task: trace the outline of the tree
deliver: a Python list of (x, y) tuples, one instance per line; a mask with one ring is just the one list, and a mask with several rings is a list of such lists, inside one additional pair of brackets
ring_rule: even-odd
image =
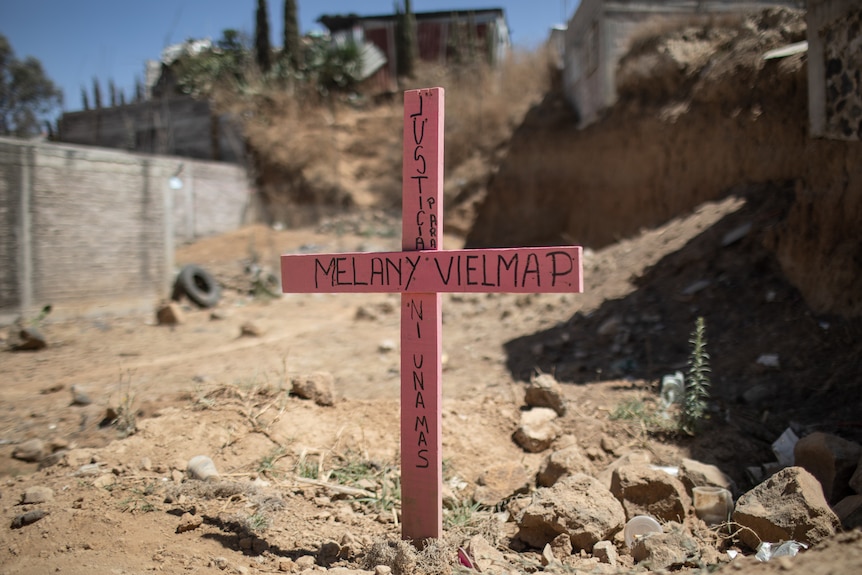
[(82, 105), (84, 110), (87, 111), (90, 109), (88, 94), (85, 87), (81, 86), (81, 95)]
[(102, 108), (102, 97), (101, 88), (97, 77), (93, 77), (93, 92), (94, 106), (97, 110)]
[(297, 9), (297, 4), (295, 0), (285, 0), (284, 7), (284, 23), (282, 57), (294, 70), (298, 69), (301, 62), (301, 53), (300, 38)]
[(397, 6), (396, 21), (396, 66), (398, 75), (404, 77), (413, 78), (415, 75), (415, 63), (418, 51), (417, 44), (417, 40), (416, 21), (412, 9), (410, 0), (404, 0), (403, 12)]
[(41, 125), (62, 103), (62, 92), (46, 75), (40, 61), (32, 57), (27, 57), (23, 61), (16, 58), (13, 49), (4, 35), (0, 34), (0, 135), (10, 135), (20, 137), (25, 137), (39, 134)]
[(271, 66), (271, 49), (266, 0), (258, 0), (257, 4), (255, 38), (256, 60), (260, 68), (264, 73), (268, 72)]

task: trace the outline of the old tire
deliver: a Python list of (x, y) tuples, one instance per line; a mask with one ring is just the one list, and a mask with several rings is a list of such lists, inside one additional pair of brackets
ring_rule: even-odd
[(174, 286), (173, 299), (179, 299), (183, 294), (193, 302), (201, 307), (207, 308), (215, 306), (220, 299), (221, 291), (219, 286), (214, 277), (201, 267), (190, 264), (183, 267), (179, 273)]

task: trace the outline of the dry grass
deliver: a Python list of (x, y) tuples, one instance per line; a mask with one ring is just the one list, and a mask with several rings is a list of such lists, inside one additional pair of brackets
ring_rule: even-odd
[[(356, 205), (358, 188), (367, 189), (376, 199), (373, 203), (385, 208), (399, 208), (401, 199), (400, 179), (402, 111), (399, 104), (362, 102), (358, 111), (354, 100), (321, 101), (315, 94), (293, 90), (251, 76), (242, 91), (233, 86), (225, 86), (213, 95), (217, 110), (240, 119), (252, 155), (255, 177), (270, 218), (292, 224), (304, 223), (332, 213), (319, 208), (325, 206), (338, 210)], [(493, 165), (528, 110), (541, 99), (547, 90), (549, 63), (547, 53), (540, 52), (515, 52), (496, 69), (480, 63), (448, 67), (425, 65), (419, 67), (416, 78), (403, 84), (403, 89), (441, 86), (446, 89), (445, 163), (447, 175), (453, 175), (463, 164), (470, 176), (486, 180)], [(303, 209), (309, 214), (300, 221), (293, 221)], [(447, 203), (457, 195), (458, 189), (450, 188), (452, 197), (447, 197)], [(482, 166), (484, 173), (477, 173), (476, 165)]]

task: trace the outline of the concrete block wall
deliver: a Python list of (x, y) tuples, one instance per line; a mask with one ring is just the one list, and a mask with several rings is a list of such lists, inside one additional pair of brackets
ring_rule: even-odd
[[(168, 296), (174, 276), (173, 250), (176, 243), (204, 235), (232, 230), (248, 221), (250, 196), (244, 171), (240, 167), (173, 157), (140, 155), (106, 149), (0, 139), (0, 218), (3, 222), (0, 241), (0, 318), (33, 313), (46, 304), (52, 304), (57, 314), (68, 316), (151, 309), (157, 300)], [(171, 178), (185, 172), (193, 176), (185, 178), (181, 189), (172, 189)]]

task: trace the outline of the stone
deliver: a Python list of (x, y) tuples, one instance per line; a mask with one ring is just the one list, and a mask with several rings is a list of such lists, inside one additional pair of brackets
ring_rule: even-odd
[(567, 534), (570, 538), (574, 551), (583, 549), (590, 551), (597, 542), (611, 537), (622, 528), (625, 521), (625, 515), (622, 505), (599, 481), (585, 474), (574, 474), (559, 481), (552, 487), (538, 489), (534, 495), (532, 503), (520, 512), (517, 518), (518, 532), (517, 537), (526, 544), (537, 549), (541, 549), (561, 534)]
[(616, 548), (612, 542), (607, 540), (596, 542), (593, 548), (593, 556), (601, 563), (609, 564), (613, 567), (616, 567), (618, 563), (618, 554)]
[(828, 433), (815, 432), (800, 439), (796, 444), (794, 450), (795, 465), (804, 468), (809, 472), (821, 483), (826, 500), (832, 504), (851, 494), (850, 481), (856, 471), (862, 452), (862, 448), (859, 444)]
[(683, 522), (690, 506), (689, 498), (681, 481), (666, 472), (643, 465), (629, 465), (620, 467), (613, 472), (610, 491), (621, 502), (628, 518), (640, 515), (650, 515), (660, 520)]
[(851, 530), (857, 528), (862, 527), (862, 495), (857, 494), (846, 497), (836, 504), (832, 509), (838, 517), (843, 527), (847, 530)]
[(92, 485), (98, 488), (105, 488), (111, 486), (116, 482), (116, 478), (113, 474), (105, 473), (94, 479)]
[(490, 544), (485, 538), (480, 535), (475, 535), (469, 539), (464, 547), (479, 572), (486, 572), (495, 567), (504, 566), (506, 562), (502, 553), (495, 547)]
[(553, 452), (545, 458), (537, 474), (536, 481), (539, 487), (549, 487), (562, 478), (577, 473), (582, 473), (588, 475), (594, 475), (593, 465), (577, 445), (572, 445)]
[(11, 349), (14, 351), (37, 351), (47, 347), (47, 341), (40, 331), (33, 327), (26, 327), (19, 330), (17, 334), (17, 341), (12, 342)]
[(542, 566), (546, 567), (553, 564), (558, 563), (558, 561), (554, 554), (550, 543), (545, 545), (542, 551), (541, 556), (541, 562)]
[(534, 408), (527, 411), (521, 412), (521, 420), (518, 428), (513, 435), (513, 440), (524, 450), (531, 453), (539, 453), (549, 448), (561, 432), (555, 421), (557, 415), (555, 411), (549, 408)]
[(664, 570), (676, 566), (681, 566), (699, 556), (699, 548), (697, 542), (682, 525), (674, 522), (665, 525), (663, 533), (654, 533), (636, 540), (632, 548), (632, 555), (638, 563), (644, 563), (652, 571)]
[(316, 564), (315, 557), (311, 555), (304, 555), (299, 557), (295, 561), (296, 566), (300, 570), (304, 570), (313, 568)]
[(795, 466), (783, 469), (739, 498), (732, 516), (733, 521), (746, 528), (739, 530), (739, 540), (752, 549), (756, 549), (761, 541), (775, 542), (793, 540), (812, 546), (834, 534), (840, 523), (838, 518), (827, 504), (820, 484), (815, 477), (802, 467)]
[(334, 405), (333, 387), (334, 387), (334, 378), (332, 374), (328, 372), (316, 372), (306, 375), (298, 376), (293, 378), (292, 383), (291, 394), (299, 397), (303, 399), (312, 400), (317, 404), (321, 406), (330, 406)]
[(48, 512), (40, 509), (35, 509), (18, 515), (14, 517), (11, 523), (11, 529), (18, 529), (36, 522), (40, 520), (49, 514)]
[(182, 533), (194, 530), (201, 526), (203, 522), (203, 520), (201, 516), (191, 514), (187, 512), (182, 515), (176, 529), (176, 533)]
[(679, 467), (679, 473), (678, 477), (685, 487), (688, 493), (691, 494), (693, 487), (708, 486), (718, 487), (726, 489), (732, 493), (735, 493), (735, 484), (732, 479), (720, 470), (717, 466), (704, 463), (692, 459), (684, 458)]
[(341, 547), (336, 541), (325, 541), (320, 547), (317, 554), (317, 564), (324, 566), (328, 566), (330, 565), (339, 559), (341, 552)]
[(26, 489), (21, 498), (21, 504), (39, 504), (52, 501), (54, 497), (54, 493), (51, 488), (44, 486), (34, 486)]
[(607, 489), (610, 489), (614, 472), (621, 467), (631, 465), (641, 465), (645, 466), (650, 464), (651, 458), (649, 452), (643, 451), (633, 451), (623, 455), (611, 463), (596, 476)]
[(492, 508), (510, 497), (529, 492), (530, 478), (522, 464), (516, 461), (512, 461), (492, 466), (480, 475), (477, 481), (478, 486), (473, 495), (473, 500), (477, 503)]
[(263, 329), (258, 325), (251, 321), (247, 321), (241, 325), (240, 330), (240, 337), (261, 337), (264, 333)]
[(160, 325), (176, 325), (184, 323), (185, 320), (184, 315), (179, 304), (175, 302), (169, 302), (163, 304), (157, 309), (156, 314), (157, 323)]
[(13, 458), (27, 462), (37, 462), (45, 456), (46, 452), (45, 444), (41, 439), (35, 438), (23, 442), (16, 446), (12, 453)]
[(78, 385), (72, 385), (70, 389), (72, 396), (72, 405), (82, 406), (89, 405), (93, 402), (91, 398), (85, 389)]
[(549, 545), (555, 558), (561, 561), (572, 554), (573, 550), (573, 546), (571, 541), (571, 537), (567, 534), (562, 534), (553, 539)]
[(560, 416), (565, 415), (566, 411), (565, 399), (562, 394), (562, 390), (560, 385), (551, 374), (541, 374), (532, 378), (525, 391), (525, 402), (527, 406), (535, 408), (540, 407), (551, 408)]
[(391, 575), (392, 571), (392, 568), (386, 565), (377, 565), (374, 569), (374, 575)]
[(280, 572), (291, 572), (295, 566), (295, 564), (293, 560), (289, 558), (283, 557), (284, 558), (279, 558), (278, 563), (278, 568)]

